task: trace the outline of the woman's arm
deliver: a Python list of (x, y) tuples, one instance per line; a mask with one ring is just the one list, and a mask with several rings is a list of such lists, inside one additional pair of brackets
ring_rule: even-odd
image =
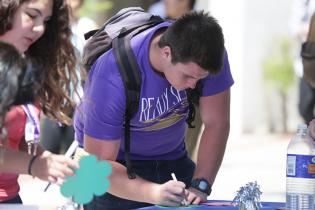
[(29, 174), (29, 167), (30, 167), (30, 174), (39, 178), (46, 181), (55, 182), (60, 178), (63, 179), (67, 176), (75, 175), (73, 170), (78, 168), (78, 164), (74, 161), (61, 155), (56, 155), (44, 150), (43, 154), (39, 154), (37, 158), (32, 162), (31, 167), (29, 166), (31, 159), (33, 157), (25, 152), (20, 151), (16, 151), (8, 148), (0, 147), (0, 172), (5, 172), (21, 174)]

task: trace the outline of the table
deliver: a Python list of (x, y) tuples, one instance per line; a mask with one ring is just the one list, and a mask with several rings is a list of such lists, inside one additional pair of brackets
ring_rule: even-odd
[(0, 204), (0, 210), (57, 210), (57, 206), (49, 205), (50, 206), (44, 205), (34, 205), (12, 204)]
[(15, 204), (0, 204), (0, 210), (38, 210), (38, 207), (33, 205), (29, 205)]
[[(137, 209), (140, 210), (177, 210), (181, 209), (194, 210), (203, 210), (201, 209), (210, 210), (215, 210), (213, 209), (220, 210), (238, 210), (238, 206), (211, 206), (204, 204), (200, 205), (196, 205), (187, 207), (169, 207), (157, 206), (153, 206), (141, 208)], [(285, 203), (275, 202), (261, 202), (262, 206), (261, 210), (284, 210), (285, 208)], [(220, 202), (225, 202), (223, 203), (230, 202), (232, 201), (226, 201), (210, 200), (206, 203), (208, 204)]]

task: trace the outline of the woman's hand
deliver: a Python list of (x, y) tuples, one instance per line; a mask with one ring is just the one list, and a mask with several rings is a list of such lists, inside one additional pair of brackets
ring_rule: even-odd
[(38, 158), (34, 160), (33, 164), (31, 167), (31, 173), (32, 175), (37, 177), (40, 179), (54, 183), (56, 183), (59, 179), (64, 180), (66, 176), (70, 176), (74, 175), (74, 170), (78, 168), (78, 163), (73, 160), (69, 158), (67, 158), (63, 155), (58, 155), (51, 153), (48, 151), (44, 151)]

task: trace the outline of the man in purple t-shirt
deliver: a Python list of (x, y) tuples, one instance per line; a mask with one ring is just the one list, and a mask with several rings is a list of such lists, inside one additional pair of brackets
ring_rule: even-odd
[[(85, 88), (83, 101), (79, 106), (75, 116), (76, 139), (87, 152), (94, 154), (101, 160), (108, 160), (112, 165), (113, 171), (109, 179), (111, 184), (107, 194), (96, 198), (83, 208), (97, 210), (132, 209), (154, 204), (176, 206), (183, 204), (197, 204), (207, 199), (223, 158), (229, 131), (230, 89), (233, 83), (228, 61), (227, 54), (224, 49), (224, 40), (221, 28), (214, 18), (203, 12), (192, 12), (185, 15), (173, 23), (164, 22), (137, 35), (131, 40), (131, 45), (139, 65), (142, 82), (138, 112), (131, 118), (131, 157), (134, 169), (137, 175), (137, 179), (128, 179), (124, 158), (124, 138), (125, 90), (112, 50), (108, 51), (99, 57), (92, 67)], [(202, 135), (196, 165), (188, 158), (184, 142), (188, 109), (188, 103), (185, 89), (194, 88), (201, 79), (200, 111), (205, 128)], [(179, 181), (171, 180), (173, 171)]]

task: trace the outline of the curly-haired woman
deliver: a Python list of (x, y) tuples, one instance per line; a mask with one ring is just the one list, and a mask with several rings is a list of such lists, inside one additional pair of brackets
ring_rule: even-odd
[[(29, 151), (32, 149), (25, 141), (29, 131), (25, 129), (28, 122), (31, 119), (39, 117), (40, 109), (47, 116), (67, 124), (71, 123), (71, 119), (69, 115), (74, 107), (74, 103), (71, 99), (71, 85), (76, 86), (78, 80), (75, 72), (76, 60), (74, 50), (70, 40), (71, 34), (69, 26), (69, 18), (67, 6), (65, 0), (2, 0), (0, 3), (0, 41), (6, 42), (15, 46), (20, 52), (24, 54), (25, 58), (32, 63), (32, 70), (34, 73), (36, 82), (40, 85), (35, 97), (36, 103), (32, 106), (34, 111), (29, 113), (23, 106), (15, 106), (7, 113), (4, 125), (7, 130), (7, 140), (5, 146), (11, 149)], [(63, 157), (54, 155), (46, 151), (39, 150), (25, 167), (33, 176), (37, 168), (34, 164), (42, 159), (46, 159), (49, 166), (41, 177), (52, 182), (56, 182), (58, 178), (73, 174), (72, 168), (75, 167), (75, 163)], [(19, 196), (19, 186), (17, 182), (18, 175), (12, 174), (8, 174), (2, 173), (0, 176), (0, 202), (12, 203), (20, 203), (22, 202)], [(39, 128), (38, 121), (33, 120), (35, 129)], [(35, 131), (31, 129), (34, 137), (35, 139)]]

